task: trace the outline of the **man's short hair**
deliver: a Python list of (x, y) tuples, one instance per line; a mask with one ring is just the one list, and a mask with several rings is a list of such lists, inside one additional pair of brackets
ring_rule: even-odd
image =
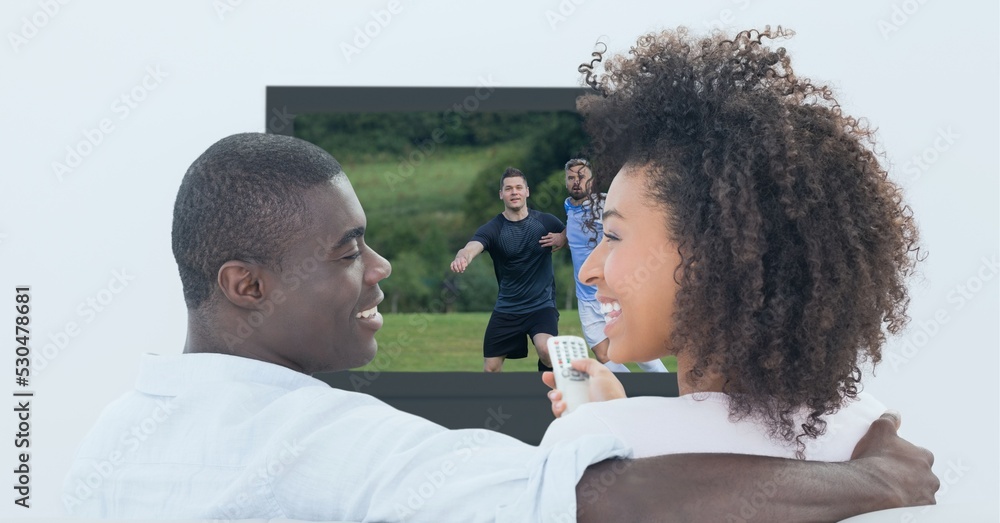
[(502, 189), (504, 185), (505, 179), (512, 177), (521, 177), (524, 181), (527, 187), (527, 179), (523, 173), (518, 169), (511, 167), (506, 168), (501, 177), (500, 184), (500, 188)]
[(564, 167), (564, 171), (569, 171), (572, 167), (582, 166), (590, 168), (590, 164), (588, 160), (581, 158), (576, 158), (568, 161), (567, 162)]
[(213, 293), (219, 268), (227, 261), (240, 260), (279, 269), (282, 256), (289, 244), (299, 239), (303, 228), (304, 190), (326, 183), (343, 174), (340, 164), (326, 151), (306, 141), (292, 137), (258, 133), (246, 133), (225, 137), (210, 147), (190, 166), (183, 179), (175, 201), (172, 231), (172, 247), (182, 283), (185, 302), (190, 310), (200, 308)]

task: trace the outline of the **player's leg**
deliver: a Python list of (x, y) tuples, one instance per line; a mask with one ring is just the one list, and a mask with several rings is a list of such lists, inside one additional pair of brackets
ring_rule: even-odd
[[(607, 351), (609, 346), (609, 340), (605, 338), (598, 343), (591, 346), (591, 350), (592, 350), (596, 359), (603, 364), (608, 364), (610, 360), (607, 355)], [(589, 341), (587, 345), (590, 345)]]
[(646, 372), (651, 372), (664, 373), (668, 371), (662, 361), (658, 359), (645, 362), (641, 362), (637, 363), (642, 370)]
[(521, 324), (521, 316), (503, 313), (494, 311), (487, 326), (484, 336), (483, 352), (484, 360), (484, 372), (501, 372), (505, 359), (510, 358), (514, 359), (527, 357), (527, 344)]
[(532, 336), (532, 340), (538, 354), (538, 367), (539, 371), (552, 371), (551, 360), (549, 355), (547, 342), (553, 335), (542, 333)]
[(630, 369), (624, 364), (612, 362), (608, 357), (607, 353), (610, 342), (606, 337), (603, 340), (592, 347), (596, 359), (602, 363), (607, 368), (613, 372), (618, 373), (631, 373)]
[(600, 304), (595, 300), (578, 300), (578, 310), (585, 340), (594, 353), (596, 359), (613, 372), (626, 373), (631, 371), (623, 364), (611, 362), (607, 355), (609, 341), (604, 334), (604, 328), (605, 324), (604, 317), (600, 310)]
[(528, 326), (528, 333), (537, 351), (539, 360), (538, 367), (540, 371), (552, 370), (551, 361), (549, 354), (547, 342), (550, 338), (558, 335), (558, 323), (559, 313), (554, 307), (550, 307), (531, 313), (530, 322)]
[(484, 372), (502, 372), (502, 369), (505, 358), (505, 356), (501, 356), (499, 357), (484, 357)]

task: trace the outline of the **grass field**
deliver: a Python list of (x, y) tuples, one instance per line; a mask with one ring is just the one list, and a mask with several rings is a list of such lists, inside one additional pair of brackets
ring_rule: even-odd
[[(361, 369), (384, 371), (482, 371), (482, 347), (483, 335), (490, 316), (488, 312), (433, 314), (414, 313), (384, 314), (384, 326), (376, 335), (379, 345), (378, 354), (372, 363)], [(582, 335), (579, 320), (576, 310), (560, 311), (559, 333), (565, 335)], [(504, 371), (524, 371), (537, 372), (537, 357), (529, 341), (529, 358), (505, 361)], [(676, 361), (672, 356), (662, 359), (669, 370), (676, 371)], [(633, 371), (639, 371), (635, 365), (628, 364)]]

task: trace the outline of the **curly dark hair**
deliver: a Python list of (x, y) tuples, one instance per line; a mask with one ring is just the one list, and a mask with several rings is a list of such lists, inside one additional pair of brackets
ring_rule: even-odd
[(190, 311), (200, 310), (215, 290), (218, 269), (227, 261), (238, 260), (257, 263), (278, 269), (287, 246), (303, 235), (304, 190), (326, 183), (343, 174), (340, 164), (326, 151), (301, 139), (285, 136), (257, 133), (242, 133), (223, 138), (207, 149), (190, 167), (184, 177), (175, 200), (172, 230), (172, 248), (181, 278), (186, 305)]
[[(903, 204), (901, 190), (880, 166), (872, 129), (864, 122), (843, 114), (829, 88), (795, 76), (785, 48), (769, 49), (761, 40), (790, 36), (790, 31), (743, 31), (730, 39), (720, 34), (694, 40), (684, 28), (642, 36), (628, 54), (605, 58), (602, 50), (579, 69), (595, 92), (577, 100), (587, 133), (591, 136), (595, 193), (606, 187), (622, 165), (636, 166), (646, 172), (652, 202), (662, 207), (682, 261), (674, 275), (678, 285), (671, 342), (673, 352), (689, 354), (695, 367), (682, 378), (695, 386), (709, 369), (723, 375), (733, 420), (753, 416), (764, 421), (772, 437), (797, 442), (801, 458), (805, 440), (825, 433), (823, 415), (834, 413), (859, 391), (862, 362), (879, 363), (886, 333), (898, 333), (908, 321), (906, 280), (921, 257), (917, 244), (918, 234), (909, 207)], [(809, 413), (804, 423), (796, 427), (802, 408)]]

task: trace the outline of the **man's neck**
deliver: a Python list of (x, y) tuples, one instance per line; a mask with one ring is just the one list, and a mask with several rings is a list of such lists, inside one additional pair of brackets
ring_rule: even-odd
[(509, 221), (520, 221), (528, 217), (529, 213), (529, 209), (525, 206), (516, 211), (506, 207), (502, 214)]
[(587, 196), (582, 197), (579, 199), (573, 198), (575, 197), (570, 196), (569, 199), (571, 203), (572, 206), (577, 207), (582, 206), (584, 202), (588, 199)]
[(246, 338), (232, 338), (238, 340), (234, 347), (231, 340), (220, 339), (217, 332), (225, 332), (234, 333), (238, 332), (236, 323), (229, 329), (216, 325), (210, 325), (198, 320), (189, 313), (187, 334), (183, 353), (214, 353), (232, 355), (279, 365), (298, 372), (309, 374), (303, 369), (291, 361), (273, 353), (257, 343), (253, 336)]

